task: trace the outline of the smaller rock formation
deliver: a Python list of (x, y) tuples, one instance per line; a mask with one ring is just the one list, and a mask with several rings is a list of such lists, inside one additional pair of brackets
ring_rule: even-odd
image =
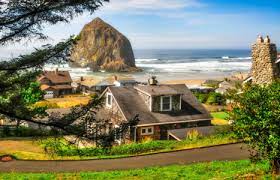
[(265, 84), (270, 83), (276, 80), (276, 79), (280, 77), (280, 69), (276, 62), (277, 60), (277, 48), (275, 44), (273, 44), (268, 36), (264, 39), (260, 36), (259, 36), (256, 43), (253, 45), (252, 50), (252, 56), (253, 60), (252, 69), (252, 82), (256, 84)]

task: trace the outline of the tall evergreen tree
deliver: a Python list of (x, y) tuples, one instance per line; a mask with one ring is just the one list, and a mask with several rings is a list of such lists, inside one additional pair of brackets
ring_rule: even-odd
[[(99, 138), (98, 136), (93, 136), (87, 133), (87, 125), (84, 117), (90, 116), (92, 124), (95, 120), (95, 111), (102, 106), (101, 100), (97, 98), (92, 99), (87, 106), (73, 108), (70, 114), (63, 116), (52, 116), (47, 114), (44, 109), (31, 106), (38, 100), (38, 96), (34, 98), (27, 96), (29, 91), (38, 92), (40, 88), (33, 84), (37, 77), (42, 71), (43, 66), (47, 63), (60, 63), (63, 61), (68, 61), (69, 53), (73, 44), (77, 39), (71, 36), (70, 38), (55, 45), (45, 45), (31, 53), (7, 60), (0, 60), (0, 115), (15, 121), (21, 120), (51, 127), (68, 134), (73, 134), (82, 137), (95, 140)], [(93, 13), (108, 0), (17, 0), (0, 0), (0, 47), (7, 46), (15, 43), (19, 43), (25, 40), (44, 39), (48, 38), (43, 32), (44, 27), (48, 25), (54, 25), (61, 22), (68, 23), (75, 17), (81, 15), (86, 12)], [(137, 118), (136, 118), (119, 127), (128, 130), (127, 126), (134, 126), (137, 122)], [(112, 132), (101, 136), (103, 140), (105, 136), (112, 136), (114, 131), (124, 131), (119, 129), (112, 129)], [(39, 119), (43, 116), (47, 116), (48, 121), (43, 121)], [(113, 138), (106, 138), (111, 141)], [(81, 123), (73, 123), (77, 121)]]

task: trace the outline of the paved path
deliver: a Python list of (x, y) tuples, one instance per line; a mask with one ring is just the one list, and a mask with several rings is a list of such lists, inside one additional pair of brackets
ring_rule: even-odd
[(24, 161), (0, 162), (0, 172), (68, 172), (91, 171), (99, 171), (118, 170), (140, 168), (148, 167), (153, 166), (164, 166), (174, 164), (189, 164), (197, 162), (205, 162), (217, 160), (236, 160), (247, 159), (249, 155), (248, 151), (243, 144), (233, 144), (229, 145), (224, 145), (206, 148), (179, 151), (175, 152), (163, 153), (151, 155), (134, 157), (117, 159), (97, 160), (73, 161)]

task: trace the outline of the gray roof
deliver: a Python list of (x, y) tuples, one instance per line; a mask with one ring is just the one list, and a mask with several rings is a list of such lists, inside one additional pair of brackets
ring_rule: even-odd
[(156, 95), (166, 95), (162, 93), (164, 92), (176, 94), (182, 94), (182, 110), (175, 112), (151, 112), (140, 95), (137, 92), (140, 87), (142, 91), (151, 89), (151, 87), (147, 87), (143, 86), (138, 86), (137, 88), (131, 87), (109, 87), (108, 89), (113, 95), (116, 101), (126, 120), (132, 119), (135, 115), (139, 114), (140, 121), (138, 125), (159, 124), (168, 124), (178, 122), (182, 122), (204, 120), (211, 119), (210, 115), (207, 111), (198, 101), (188, 88), (183, 84), (179, 85), (162, 85), (157, 87), (155, 86), (152, 87), (154, 90), (160, 90), (150, 93)]
[(149, 95), (153, 96), (168, 95), (172, 95), (183, 94), (185, 93), (186, 85), (182, 84), (177, 84), (179, 85), (154, 85), (138, 86), (134, 88), (140, 91), (144, 92)]

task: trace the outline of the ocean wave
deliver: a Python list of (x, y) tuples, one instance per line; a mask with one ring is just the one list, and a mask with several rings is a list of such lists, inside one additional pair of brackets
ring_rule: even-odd
[(161, 59), (135, 59), (136, 62), (148, 62), (157, 61)]
[(158, 72), (198, 72), (202, 71), (209, 72), (218, 72), (216, 71), (223, 72), (243, 71), (247, 71), (249, 70), (251, 66), (251, 62), (231, 62), (211, 61), (202, 61), (198, 62), (188, 62), (182, 63), (162, 64), (143, 64), (137, 63), (136, 65), (141, 68), (145, 69), (149, 71)]

